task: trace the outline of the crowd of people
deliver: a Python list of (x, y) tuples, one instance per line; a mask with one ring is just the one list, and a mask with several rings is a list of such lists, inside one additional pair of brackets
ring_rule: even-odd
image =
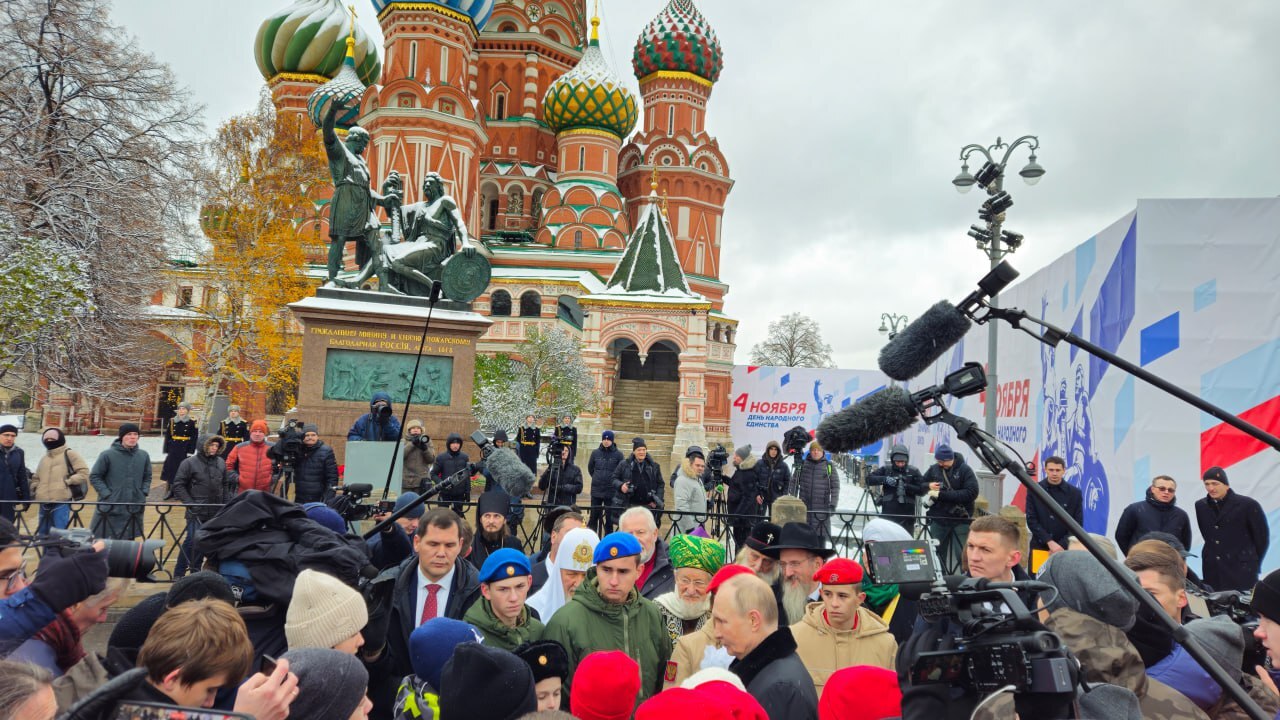
[[(366, 540), (327, 502), (342, 483), (334, 456), (313, 425), (302, 425), (302, 454), (293, 469), (294, 501), (279, 496), (280, 455), (264, 420), (244, 421), (235, 411), (214, 434), (198, 437), (164, 473), (173, 496), (187, 506), (188, 531), (170, 589), (147, 597), (122, 615), (102, 654), (85, 648), (84, 637), (126, 590), (129, 580), (109, 578), (103, 550), (46, 551), (31, 582), (24, 554), (29, 542), (7, 518), (0, 525), (0, 718), (110, 718), (140, 703), (212, 708), (262, 718), (578, 718), (657, 718), (674, 711), (697, 717), (781, 719), (969, 717), (979, 703), (962, 685), (922, 682), (911, 670), (921, 654), (954, 648), (966, 630), (957, 620), (921, 616), (917, 596), (892, 583), (875, 583), (860, 563), (831, 545), (830, 522), (839, 503), (840, 474), (816, 441), (791, 459), (772, 441), (760, 457), (741, 445), (714, 471), (703, 448), (689, 447), (669, 477), (639, 437), (625, 454), (606, 430), (581, 471), (575, 461), (579, 436), (570, 416), (555, 431), (555, 450), (540, 468), (541, 438), (531, 415), (511, 448), (503, 431), (474, 463), (455, 432), (437, 453), (420, 420), (405, 423), (404, 486), (391, 511), (397, 517)], [(880, 513), (862, 527), (862, 541), (909, 540), (924, 529), (970, 578), (1015, 585), (1019, 599), (1070, 652), (1084, 681), (1067, 698), (1079, 717), (1234, 718), (1247, 716), (1176, 639), (1085, 550), (1052, 508), (1033, 495), (1026, 503), (1027, 540), (1008, 518), (976, 514), (977, 476), (961, 455), (943, 444), (924, 473), (910, 465), (906, 447), (893, 446), (888, 463), (867, 475)], [(1175, 502), (1176, 481), (1156, 476), (1144, 500), (1124, 509), (1113, 540), (1098, 536), (1169, 617), (1200, 643), (1269, 714), (1280, 716), (1280, 695), (1267, 668), (1247, 666), (1246, 649), (1256, 639), (1264, 654), (1280, 653), (1280, 572), (1256, 580), (1270, 538), (1258, 503), (1232, 491), (1221, 467), (1204, 472), (1205, 498), (1196, 502), (1196, 519), (1205, 543), (1202, 578), (1185, 565), (1192, 520)], [(12, 486), (12, 500), (40, 502), (40, 531), (68, 524), (59, 507), (75, 500), (71, 487), (92, 484), (99, 496), (92, 527), (104, 537), (138, 537), (134, 509), (150, 492), (150, 460), (138, 446), (138, 428), (127, 424), (91, 468), (56, 427), (41, 434), (47, 452), (29, 473), (10, 427), (0, 427), (0, 496)], [(529, 556), (514, 536), (523, 499), (508, 493), (514, 472), (556, 507), (538, 518), (539, 547)], [(1199, 599), (1216, 590), (1252, 590), (1253, 638), (1229, 617), (1208, 615)], [(1040, 483), (1049, 499), (1079, 523), (1084, 509), (1079, 489), (1064, 481), (1065, 461), (1049, 456)], [(388, 398), (375, 397), (348, 438), (400, 441)], [(457, 474), (486, 477), (470, 518), (471, 483), (454, 484), (429, 504), (416, 493)], [(768, 519), (773, 501), (789, 494), (805, 503), (804, 521), (775, 524)], [(713, 498), (721, 498), (733, 519), (718, 541), (707, 530)], [(1016, 701), (1008, 696), (983, 702), (976, 717), (1011, 717)], [(1015, 584), (1033, 577), (1053, 590), (1039, 593)], [(195, 437), (177, 424), (166, 444)]]

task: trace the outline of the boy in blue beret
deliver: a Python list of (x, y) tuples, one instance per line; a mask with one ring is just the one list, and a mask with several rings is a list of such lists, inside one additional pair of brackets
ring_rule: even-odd
[(524, 643), (541, 640), (544, 628), (537, 615), (526, 603), (532, 580), (530, 560), (522, 553), (512, 548), (501, 548), (488, 556), (480, 569), (479, 578), (482, 598), (467, 611), (463, 619), (484, 633), (483, 645), (510, 651)]

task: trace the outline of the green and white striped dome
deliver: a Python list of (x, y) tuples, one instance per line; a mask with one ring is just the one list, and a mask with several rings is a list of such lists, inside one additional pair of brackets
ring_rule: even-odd
[[(254, 47), (256, 61), (264, 79), (269, 80), (282, 73), (310, 74), (334, 78), (343, 65), (346, 49), (345, 41), (351, 29), (351, 15), (339, 0), (299, 0), (265, 20), (259, 28)], [(374, 41), (357, 23), (355, 29), (355, 59), (356, 73), (365, 86), (377, 83), (380, 77), (381, 67)]]

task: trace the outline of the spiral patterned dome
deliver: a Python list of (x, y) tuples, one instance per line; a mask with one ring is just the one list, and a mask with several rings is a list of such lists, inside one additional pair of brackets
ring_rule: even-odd
[[(260, 26), (254, 46), (255, 58), (263, 78), (269, 80), (281, 73), (313, 74), (331, 78), (336, 76), (344, 63), (347, 37), (350, 31), (351, 16), (340, 0), (300, 0), (267, 18)], [(355, 73), (365, 86), (377, 83), (380, 77), (381, 66), (373, 39), (357, 24), (355, 28)]]
[[(437, 0), (425, 3), (439, 6), (467, 16), (471, 19), (477, 31), (482, 31), (492, 12), (496, 0)], [(376, 13), (380, 14), (389, 5), (393, 4), (396, 0), (372, 0)]]
[(357, 74), (354, 56), (354, 41), (349, 39), (346, 43), (347, 51), (343, 64), (335, 77), (314, 90), (308, 98), (307, 113), (316, 127), (321, 127), (331, 105), (337, 101), (346, 107), (335, 118), (335, 126), (344, 129), (349, 129), (356, 125), (359, 115), (359, 102), (366, 88)]
[(637, 78), (643, 78), (658, 71), (687, 72), (711, 82), (716, 82), (723, 68), (722, 49), (715, 32), (691, 0), (670, 0), (668, 4), (648, 25), (638, 38), (633, 56), (633, 68)]
[[(543, 100), (544, 120), (556, 132), (581, 128), (595, 128), (605, 130), (623, 139), (634, 129), (638, 116), (637, 104), (633, 95), (608, 68), (593, 27), (593, 36), (578, 64), (555, 81), (549, 88)], [(593, 25), (598, 25), (598, 19), (592, 19)]]

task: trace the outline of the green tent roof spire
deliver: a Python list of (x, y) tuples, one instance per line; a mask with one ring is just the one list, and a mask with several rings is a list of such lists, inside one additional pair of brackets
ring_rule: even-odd
[(660, 206), (655, 183), (652, 187), (648, 200), (628, 241), (622, 257), (607, 284), (607, 289), (628, 292), (695, 296), (690, 289), (676, 253), (675, 246), (669, 223)]

